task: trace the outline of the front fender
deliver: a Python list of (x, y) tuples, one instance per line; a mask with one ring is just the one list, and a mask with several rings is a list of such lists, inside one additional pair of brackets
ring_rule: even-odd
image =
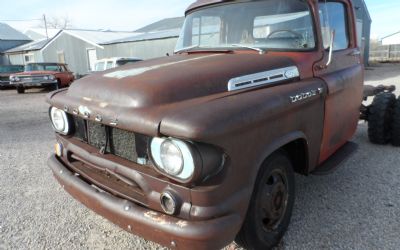
[[(321, 79), (309, 79), (265, 88), (251, 89), (241, 92), (227, 92), (226, 96), (222, 96), (197, 105), (193, 105), (174, 113), (169, 112), (165, 115), (160, 124), (160, 134), (198, 142), (202, 142), (218, 146), (227, 154), (228, 160), (224, 170), (223, 180), (219, 180), (219, 185), (212, 186), (215, 191), (204, 196), (204, 189), (209, 188), (206, 183), (201, 187), (194, 188), (191, 195), (193, 204), (202, 207), (212, 206), (223, 201), (236, 200), (232, 198), (236, 193), (247, 190), (242, 199), (234, 204), (229, 204), (231, 209), (238, 209), (244, 217), (258, 171), (262, 163), (270, 154), (289, 142), (299, 139), (307, 141), (309, 172), (315, 167), (318, 161), (322, 135), (325, 97), (324, 84)], [(314, 90), (319, 90), (317, 94), (311, 96), (295, 102), (291, 97)]]

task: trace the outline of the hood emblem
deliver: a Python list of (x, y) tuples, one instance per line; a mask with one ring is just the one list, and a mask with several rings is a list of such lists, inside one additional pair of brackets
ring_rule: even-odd
[(78, 110), (80, 114), (81, 114), (86, 118), (90, 118), (91, 114), (92, 113), (88, 107), (84, 106), (79, 106)]
[(99, 113), (97, 116), (96, 114), (95, 121), (98, 122), (102, 122), (103, 119), (101, 115)]
[(290, 96), (291, 102), (294, 103), (308, 99), (314, 96), (321, 95), (323, 94), (324, 89), (322, 88), (317, 88), (319, 89), (314, 90), (316, 89), (306, 92), (300, 93), (296, 95), (292, 96)]
[(236, 78), (231, 79), (228, 83), (228, 91), (233, 91), (248, 88), (275, 83), (281, 81), (298, 78), (300, 75), (298, 68), (295, 65), (290, 67), (282, 68), (253, 74), (241, 76)]
[(110, 126), (117, 126), (118, 124), (118, 119), (114, 119), (110, 122)]

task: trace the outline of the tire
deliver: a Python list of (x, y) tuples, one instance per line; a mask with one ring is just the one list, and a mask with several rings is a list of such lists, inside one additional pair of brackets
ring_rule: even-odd
[(400, 96), (395, 103), (392, 115), (392, 123), (391, 127), (392, 131), (392, 140), (391, 138), (392, 145), (397, 146), (395, 147), (400, 147)]
[(23, 87), (17, 87), (17, 92), (18, 94), (22, 94), (25, 93), (25, 88)]
[(292, 164), (287, 155), (283, 152), (277, 152), (267, 159), (263, 165), (258, 175), (246, 217), (241, 229), (235, 239), (236, 243), (246, 249), (262, 250), (270, 249), (279, 244), (289, 225), (295, 199), (295, 192), (294, 173)]
[(391, 93), (381, 93), (376, 96), (368, 111), (368, 133), (369, 139), (372, 143), (380, 145), (384, 145), (390, 142), (391, 136), (392, 109), (396, 99), (395, 95)]

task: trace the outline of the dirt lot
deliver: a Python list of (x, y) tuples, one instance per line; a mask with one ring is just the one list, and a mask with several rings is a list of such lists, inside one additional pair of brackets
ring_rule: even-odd
[[(54, 135), (48, 119), (47, 105), (44, 101), (45, 92), (29, 91), (24, 95), (17, 95), (14, 90), (0, 91), (0, 249), (161, 249), (157, 245), (125, 232), (90, 211), (73, 199), (59, 187), (46, 165), (46, 160), (53, 150)], [(400, 249), (400, 149), (389, 146), (374, 146), (367, 141), (366, 125), (361, 123), (354, 139), (360, 146), (359, 151), (332, 175), (320, 177), (314, 176), (307, 177), (297, 176), (296, 187), (297, 198), (291, 225), (280, 248), (285, 249)], [(400, 91), (400, 65), (381, 65), (366, 70), (367, 84), (396, 84)]]

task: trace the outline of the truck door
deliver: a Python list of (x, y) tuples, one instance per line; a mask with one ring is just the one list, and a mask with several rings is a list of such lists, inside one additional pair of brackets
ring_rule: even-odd
[(327, 159), (349, 140), (350, 140), (356, 131), (359, 118), (359, 111), (362, 100), (363, 78), (363, 66), (361, 60), (360, 50), (357, 45), (357, 41), (356, 28), (353, 7), (349, 1), (339, 0), (334, 1), (320, 1), (319, 6), (320, 20), (323, 45), (325, 50), (323, 63), (327, 63), (329, 56), (329, 45), (331, 41), (331, 30), (335, 31), (332, 59), (331, 63), (318, 68), (315, 72), (316, 77), (320, 77), (326, 82), (327, 88), (327, 93), (325, 105), (325, 113), (323, 134), (320, 157), (320, 164)]

